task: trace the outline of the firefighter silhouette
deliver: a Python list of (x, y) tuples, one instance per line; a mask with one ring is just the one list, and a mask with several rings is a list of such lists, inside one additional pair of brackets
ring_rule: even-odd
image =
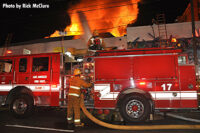
[(100, 35), (99, 34), (97, 30), (94, 30), (93, 35), (89, 40), (88, 43), (88, 50), (104, 50), (105, 48), (105, 44), (102, 38), (98, 36)]
[[(89, 88), (88, 87), (92, 86), (92, 84), (86, 82), (80, 78), (81, 71), (79, 70), (81, 69), (75, 69), (74, 72), (74, 76), (72, 78), (71, 77), (69, 81), (70, 87), (69, 85), (68, 100), (67, 117), (69, 129), (70, 128), (73, 126), (70, 124), (74, 123), (76, 127), (80, 127), (83, 126), (83, 123), (81, 123), (80, 116), (80, 105), (81, 87)], [(74, 121), (73, 118), (73, 113), (74, 115)]]

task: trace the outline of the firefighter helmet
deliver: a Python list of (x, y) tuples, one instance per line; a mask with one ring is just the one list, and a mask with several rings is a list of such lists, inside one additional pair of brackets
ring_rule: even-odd
[(76, 75), (80, 75), (81, 74), (81, 70), (79, 69), (75, 69), (73, 74)]

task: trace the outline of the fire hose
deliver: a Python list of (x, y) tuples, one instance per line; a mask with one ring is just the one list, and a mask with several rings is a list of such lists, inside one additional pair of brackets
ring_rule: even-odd
[(83, 96), (81, 96), (81, 106), (82, 110), (87, 117), (95, 123), (101, 126), (113, 129), (124, 130), (154, 130), (171, 129), (200, 129), (200, 125), (143, 125), (139, 126), (131, 125), (117, 125), (104, 122), (94, 117), (86, 108), (84, 104)]

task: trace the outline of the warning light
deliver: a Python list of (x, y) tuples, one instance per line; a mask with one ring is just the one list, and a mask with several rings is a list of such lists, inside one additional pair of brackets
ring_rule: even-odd
[(51, 88), (57, 88), (57, 84), (53, 84), (52, 83)]
[(146, 85), (146, 82), (142, 81), (144, 82), (139, 82), (139, 85)]
[(7, 54), (12, 54), (12, 51), (11, 50), (7, 50), (6, 53)]
[(172, 38), (171, 41), (172, 42), (176, 43), (177, 41), (177, 39), (176, 38)]
[(179, 43), (178, 42), (177, 47), (181, 47), (181, 44)]

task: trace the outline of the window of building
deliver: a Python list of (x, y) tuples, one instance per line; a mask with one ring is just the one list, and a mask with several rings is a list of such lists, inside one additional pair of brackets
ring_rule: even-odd
[(25, 58), (21, 58), (19, 62), (19, 72), (26, 72), (27, 70), (27, 59)]
[(12, 71), (12, 60), (0, 60), (0, 72), (3, 73), (8, 73)]
[(48, 66), (49, 68), (49, 57), (41, 57), (37, 58), (33, 58), (33, 62), (32, 69), (33, 72), (48, 71), (49, 70)]

